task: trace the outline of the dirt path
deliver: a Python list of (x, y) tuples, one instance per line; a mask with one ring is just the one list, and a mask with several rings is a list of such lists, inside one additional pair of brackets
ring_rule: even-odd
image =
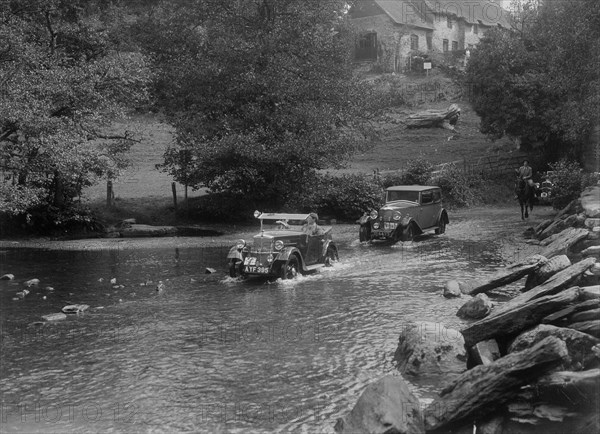
[[(511, 207), (477, 207), (450, 212), (450, 224), (447, 228), (447, 236), (468, 241), (489, 241), (500, 242), (505, 260), (511, 262), (517, 258), (536, 252), (538, 247), (527, 243), (523, 235), (525, 230), (554, 215), (555, 211), (549, 207), (536, 207), (528, 221), (521, 221), (519, 208), (516, 204)], [(62, 241), (43, 239), (12, 241), (0, 241), (0, 248), (36, 248), (50, 250), (82, 250), (127, 249), (214, 247), (231, 246), (238, 238), (249, 239), (256, 233), (256, 226), (244, 226), (236, 230), (235, 227), (224, 235), (216, 237), (181, 237), (94, 239), (66, 240)], [(349, 243), (357, 239), (357, 224), (339, 224), (334, 226), (334, 239), (339, 243)]]

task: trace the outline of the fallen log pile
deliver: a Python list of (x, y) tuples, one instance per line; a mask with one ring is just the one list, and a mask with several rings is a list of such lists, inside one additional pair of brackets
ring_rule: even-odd
[(409, 115), (406, 120), (406, 128), (418, 128), (439, 127), (455, 131), (454, 127), (459, 119), (461, 111), (457, 104), (451, 104), (447, 110), (428, 110)]
[[(405, 420), (409, 416), (413, 422), (409, 431), (396, 423), (379, 420), (381, 427), (371, 432), (408, 432), (412, 433), (461, 432), (545, 432), (600, 432), (600, 418), (597, 411), (600, 403), (600, 265), (596, 260), (600, 255), (600, 185), (585, 191), (580, 198), (559, 212), (555, 218), (544, 222), (529, 231), (535, 234), (541, 253), (504, 268), (485, 280), (447, 282), (443, 292), (444, 297), (455, 297), (464, 294), (474, 296), (456, 313), (461, 317), (475, 320), (460, 330), (468, 358), (464, 372), (452, 376), (449, 383), (425, 409), (405, 408), (397, 408), (393, 420)], [(520, 294), (500, 306), (493, 306), (487, 297), (491, 291), (510, 283), (518, 282), (526, 279)], [(348, 432), (341, 418), (335, 431)], [(355, 407), (353, 411), (362, 415), (370, 412)], [(399, 347), (394, 358), (403, 357), (399, 352), (409, 351)], [(411, 375), (406, 368), (402, 375)]]

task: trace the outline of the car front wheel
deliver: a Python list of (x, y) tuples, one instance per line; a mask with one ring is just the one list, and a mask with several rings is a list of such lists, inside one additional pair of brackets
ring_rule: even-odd
[(299, 262), (296, 256), (292, 254), (288, 259), (285, 264), (281, 267), (280, 276), (282, 280), (293, 279), (298, 276), (299, 266)]
[(439, 227), (435, 230), (435, 234), (439, 235), (445, 233), (446, 225), (446, 223), (444, 219), (442, 217), (441, 219), (438, 226)]
[(229, 276), (233, 278), (236, 278), (239, 274), (239, 269), (237, 265), (238, 261), (234, 259), (231, 259), (229, 263)]
[(414, 237), (414, 228), (412, 224), (409, 224), (403, 232), (402, 237), (402, 241), (412, 241)]

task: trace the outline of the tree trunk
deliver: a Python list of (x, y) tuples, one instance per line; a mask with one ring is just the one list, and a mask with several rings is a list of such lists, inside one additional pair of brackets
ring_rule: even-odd
[(587, 236), (589, 232), (587, 229), (580, 228), (576, 229), (572, 227), (561, 232), (559, 237), (558, 237), (542, 250), (540, 254), (548, 258), (561, 254), (566, 254), (569, 248)]
[(545, 264), (546, 258), (538, 255), (534, 255), (517, 264), (510, 265), (505, 268), (500, 270), (485, 281), (477, 281), (475, 285), (471, 287), (467, 282), (464, 292), (470, 295), (474, 295), (485, 292), (516, 281), (520, 279)]
[(524, 351), (510, 354), (488, 365), (480, 365), (466, 372), (452, 382), (452, 384), (441, 392), (440, 397), (435, 399), (424, 411), (425, 425), (426, 431), (447, 429), (461, 422), (466, 422), (497, 410), (499, 405), (509, 401), (518, 394), (520, 388), (558, 365), (568, 358), (568, 353), (565, 343), (555, 337), (547, 337), (531, 348)]
[(514, 298), (505, 304), (496, 309), (495, 314), (510, 310), (531, 300), (548, 295), (557, 293), (563, 289), (573, 285), (577, 278), (595, 263), (595, 258), (587, 258), (561, 271), (550, 278), (542, 284)]
[(461, 331), (467, 347), (472, 346), (481, 341), (494, 338), (509, 337), (539, 323), (545, 317), (578, 299), (580, 292), (580, 287), (574, 287), (563, 291), (555, 295), (550, 295), (535, 299), (520, 305), (514, 306), (510, 309), (502, 312), (493, 313), (488, 317), (471, 324)]
[(443, 127), (449, 129), (454, 129), (453, 125), (456, 123), (460, 115), (460, 109), (456, 104), (452, 104), (447, 110), (428, 110), (409, 115), (406, 121), (407, 128)]

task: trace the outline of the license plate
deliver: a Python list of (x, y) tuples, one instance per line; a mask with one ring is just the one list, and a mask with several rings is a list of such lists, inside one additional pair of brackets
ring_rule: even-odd
[(268, 274), (269, 272), (269, 267), (259, 266), (245, 266), (244, 272), (246, 273), (255, 274)]
[(388, 229), (388, 230), (396, 228), (397, 224), (392, 222), (385, 222), (384, 225), (384, 229)]

